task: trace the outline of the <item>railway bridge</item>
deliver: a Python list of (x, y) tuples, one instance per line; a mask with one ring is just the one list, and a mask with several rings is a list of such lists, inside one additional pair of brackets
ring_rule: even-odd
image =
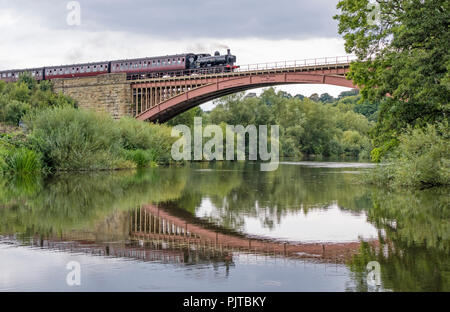
[(207, 69), (203, 72), (171, 72), (156, 78), (141, 78), (137, 76), (130, 77), (125, 74), (105, 74), (94, 77), (62, 79), (54, 79), (55, 91), (60, 91), (73, 97), (81, 107), (93, 108), (98, 111), (106, 111), (112, 114), (114, 118), (119, 118), (125, 115), (130, 115), (140, 120), (164, 122), (189, 109), (225, 95), (256, 88), (281, 85), (296, 84), (326, 84), (352, 88), (356, 88), (351, 80), (346, 79), (345, 75), (348, 71), (353, 57), (348, 56), (293, 61), (288, 61), (258, 64), (241, 66), (232, 72), (215, 72), (211, 69)]

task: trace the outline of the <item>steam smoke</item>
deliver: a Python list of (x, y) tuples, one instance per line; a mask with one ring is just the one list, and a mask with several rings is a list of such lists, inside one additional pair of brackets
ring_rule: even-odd
[(194, 53), (211, 53), (217, 50), (222, 50), (230, 49), (228, 48), (230, 47), (225, 44), (217, 43), (213, 43), (208, 45), (200, 43), (196, 43), (194, 44), (188, 45), (186, 51)]

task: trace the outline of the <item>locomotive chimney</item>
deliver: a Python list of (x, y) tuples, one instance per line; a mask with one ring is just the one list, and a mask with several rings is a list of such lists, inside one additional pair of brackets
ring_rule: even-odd
[(227, 50), (227, 54), (230, 55), (231, 53), (229, 47)]

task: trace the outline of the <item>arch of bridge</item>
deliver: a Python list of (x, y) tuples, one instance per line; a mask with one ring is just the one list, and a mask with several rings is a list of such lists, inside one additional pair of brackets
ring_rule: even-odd
[[(349, 68), (336, 68), (334, 69), (322, 69), (318, 70), (294, 72), (264, 73), (253, 75), (250, 74), (237, 76), (225, 76), (208, 79), (201, 78), (191, 79), (187, 83), (198, 86), (171, 97), (139, 113), (136, 117), (139, 120), (155, 121), (164, 122), (189, 109), (220, 97), (231, 94), (256, 88), (281, 85), (298, 84), (326, 84), (352, 88), (356, 88), (352, 81), (345, 78), (345, 74)], [(150, 82), (133, 84), (133, 88), (144, 88), (147, 86), (171, 86), (171, 82), (163, 81), (165, 82), (154, 83)], [(178, 86), (181, 84), (174, 81), (172, 86)]]

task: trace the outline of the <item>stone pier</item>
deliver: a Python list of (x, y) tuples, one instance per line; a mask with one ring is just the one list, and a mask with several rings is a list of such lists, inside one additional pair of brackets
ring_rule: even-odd
[(91, 109), (98, 112), (107, 112), (115, 119), (119, 119), (124, 116), (132, 116), (131, 97), (131, 87), (129, 82), (127, 81), (125, 72), (118, 74), (106, 74), (90, 77), (54, 79), (54, 92), (60, 92), (71, 97), (77, 101), (79, 107), (84, 108)]

